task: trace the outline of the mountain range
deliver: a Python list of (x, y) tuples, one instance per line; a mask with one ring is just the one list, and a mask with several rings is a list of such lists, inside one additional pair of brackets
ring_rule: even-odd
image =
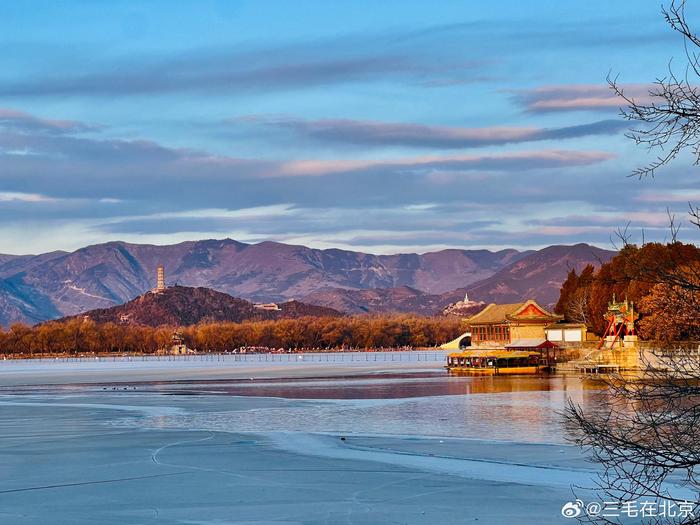
[[(210, 288), (254, 302), (281, 302), (293, 299), (350, 312), (363, 311), (408, 311), (434, 314), (469, 291), (479, 300), (518, 300), (530, 296), (545, 304), (556, 302), (559, 287), (569, 269), (607, 261), (615, 253), (584, 244), (550, 247), (536, 251), (501, 250), (497, 251), (452, 249), (422, 254), (377, 255), (338, 249), (318, 249), (272, 242), (248, 244), (229, 239), (192, 241), (162, 246), (111, 242), (84, 247), (73, 252), (53, 252), (36, 255), (0, 255), (0, 324), (7, 326), (14, 322), (34, 323), (101, 308), (109, 308), (132, 300), (155, 286), (157, 265), (164, 264), (167, 284)], [(357, 297), (346, 297), (353, 291), (366, 291)]]

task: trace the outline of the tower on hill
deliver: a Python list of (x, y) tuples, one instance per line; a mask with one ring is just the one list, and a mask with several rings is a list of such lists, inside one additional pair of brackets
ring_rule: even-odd
[(165, 276), (164, 267), (161, 263), (157, 268), (157, 281), (156, 288), (153, 290), (156, 292), (161, 292), (166, 289), (165, 282)]

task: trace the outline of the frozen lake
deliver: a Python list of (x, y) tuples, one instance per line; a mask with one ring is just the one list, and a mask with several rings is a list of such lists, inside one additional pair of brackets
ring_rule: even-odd
[(593, 467), (569, 444), (559, 415), (567, 396), (587, 405), (598, 392), (574, 378), (554, 377), (482, 378), (452, 377), (442, 370), (442, 356), (394, 354), (392, 358), (382, 354), (360, 354), (287, 360), (287, 355), (246, 360), (175, 360), (0, 362), (0, 523), (112, 524), (358, 523), (562, 523), (561, 506), (572, 498), (571, 484), (589, 484)]

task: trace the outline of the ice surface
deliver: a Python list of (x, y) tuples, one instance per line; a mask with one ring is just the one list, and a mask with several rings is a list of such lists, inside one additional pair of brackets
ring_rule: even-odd
[[(2, 364), (0, 408), (0, 523), (73, 525), (116, 524), (156, 525), (163, 524), (365, 524), (562, 523), (561, 505), (572, 498), (570, 483), (590, 481), (592, 470), (577, 448), (565, 444), (557, 410), (562, 407), (566, 392), (586, 403), (589, 391), (555, 381), (543, 386), (528, 380), (499, 383), (505, 391), (480, 393), (487, 383), (466, 383), (469, 394), (391, 398), (391, 392), (406, 392), (410, 377), (390, 379), (383, 399), (303, 399), (237, 396), (206, 393), (214, 387), (202, 380), (209, 377), (243, 378), (252, 372), (263, 377), (289, 378), (275, 384), (283, 391), (324, 387), (336, 380), (339, 390), (356, 392), (387, 379), (373, 374), (387, 369), (387, 362), (313, 363), (243, 363), (206, 366), (200, 362), (176, 361), (172, 366), (155, 363), (46, 363)], [(132, 374), (141, 372), (140, 378), (195, 379), (192, 384), (136, 384)], [(439, 370), (441, 363), (401, 361), (401, 370)], [(101, 380), (134, 386), (129, 388), (92, 384)], [(431, 391), (440, 378), (425, 378)], [(309, 383), (295, 380), (303, 376), (316, 378)], [(17, 388), (11, 384), (37, 385)], [(362, 377), (346, 377), (349, 371)]]

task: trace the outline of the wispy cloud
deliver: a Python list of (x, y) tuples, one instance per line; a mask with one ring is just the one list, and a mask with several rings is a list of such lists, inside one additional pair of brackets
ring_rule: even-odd
[[(70, 224), (87, 243), (115, 235), (132, 241), (165, 242), (203, 236), (232, 236), (248, 241), (270, 238), (292, 242), (334, 243), (389, 250), (389, 246), (417, 249), (421, 246), (535, 244), (557, 239), (568, 242), (567, 232), (579, 240), (609, 239), (610, 225), (582, 219), (579, 225), (565, 210), (586, 209), (587, 202), (612, 209), (620, 216), (652, 212), (653, 202), (644, 210), (634, 198), (645, 188), (630, 185), (629, 179), (610, 175), (616, 170), (615, 154), (603, 151), (539, 149), (466, 155), (460, 154), (324, 158), (300, 160), (241, 158), (192, 149), (176, 148), (150, 140), (123, 140), (79, 132), (54, 133), (26, 128), (20, 131), (0, 122), (0, 221), (53, 229), (62, 236)], [(31, 149), (35, 154), (22, 156), (6, 154), (8, 150)], [(611, 214), (590, 212), (594, 215), (609, 216), (606, 222), (618, 226)], [(528, 223), (525, 217), (542, 221)], [(437, 185), (436, 175), (445, 179)], [(563, 199), (577, 199), (564, 205)]]
[(577, 138), (592, 135), (614, 135), (627, 125), (621, 120), (603, 120), (585, 124), (554, 128), (524, 127), (491, 127), (475, 128), (421, 125), (421, 124), (340, 119), (307, 120), (290, 117), (280, 117), (260, 115), (253, 115), (227, 120), (232, 124), (250, 124), (286, 130), (297, 136), (313, 139), (319, 141), (367, 147), (401, 146), (426, 148), (457, 149), (551, 140)]
[[(618, 108), (627, 104), (614, 93), (607, 84), (571, 84), (569, 85), (560, 85), (544, 86), (532, 89), (516, 91), (512, 96), (513, 101), (529, 112), (540, 113), (568, 111), (594, 111)], [(627, 96), (638, 101), (648, 101), (649, 97), (648, 91), (650, 86), (637, 84), (622, 85)]]
[(32, 203), (51, 202), (57, 200), (37, 193), (9, 192), (4, 192), (0, 191), (0, 202), (23, 202)]
[(453, 171), (491, 170), (522, 171), (572, 166), (583, 166), (598, 163), (615, 158), (615, 154), (599, 151), (541, 150), (537, 151), (484, 155), (440, 156), (430, 156), (403, 158), (387, 160), (311, 160), (291, 161), (281, 164), (279, 172), (269, 174), (273, 176), (321, 176), (336, 173), (369, 172), (381, 169), (386, 172), (397, 171), (415, 171), (430, 172), (434, 170)]
[(73, 120), (65, 120), (40, 118), (25, 112), (10, 108), (0, 108), (0, 128), (21, 132), (35, 133), (40, 132), (54, 134), (64, 134), (85, 132), (98, 130), (100, 127)]
[(418, 52), (409, 45), (398, 45), (385, 35), (357, 35), (309, 41), (293, 42), (278, 46), (240, 46), (219, 49), (203, 48), (177, 54), (135, 55), (126, 60), (102, 61), (98, 67), (84, 66), (54, 74), (38, 73), (34, 76), (0, 81), (0, 97), (51, 97), (55, 96), (114, 97), (184, 93), (214, 93), (222, 95), (242, 94), (253, 95), (264, 93), (307, 89), (344, 83), (389, 81), (389, 79), (420, 84), (429, 81), (473, 80), (486, 65), (484, 60), (434, 58), (434, 51)]
[(647, 191), (643, 192), (635, 198), (638, 202), (653, 203), (687, 203), (700, 201), (700, 192), (695, 188), (682, 188), (684, 189), (664, 190), (651, 192)]

